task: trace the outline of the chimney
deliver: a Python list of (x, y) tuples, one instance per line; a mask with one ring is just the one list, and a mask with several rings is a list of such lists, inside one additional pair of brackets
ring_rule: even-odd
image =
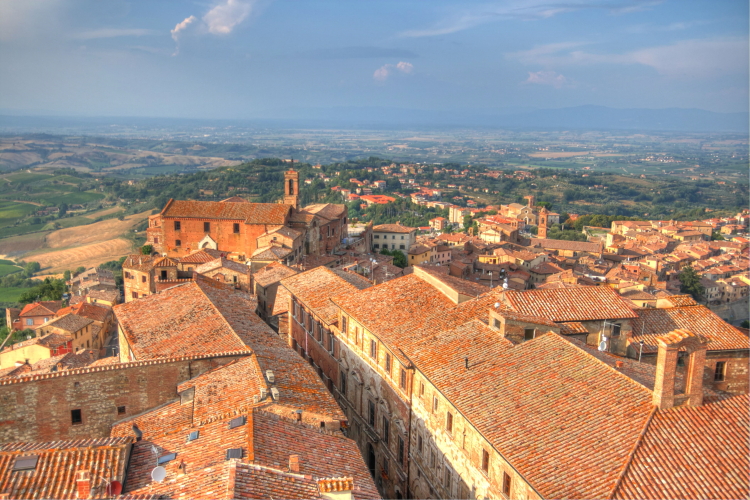
[[(684, 329), (678, 329), (657, 338), (658, 350), (654, 389), (653, 394), (653, 404), (662, 409), (666, 409), (680, 405), (701, 406), (703, 398), (703, 375), (708, 339)], [(684, 347), (688, 354), (688, 359), (685, 377), (685, 393), (675, 395), (675, 383), (677, 364), (680, 349)]]
[(615, 368), (620, 369), (623, 367), (624, 363), (623, 361), (619, 360), (618, 359), (615, 363)]
[(289, 458), (289, 470), (290, 472), (299, 473), (300, 471), (300, 460), (299, 455), (290, 455)]
[(80, 499), (85, 499), (89, 498), (91, 489), (91, 476), (89, 471), (85, 470), (79, 470), (76, 474), (77, 498)]

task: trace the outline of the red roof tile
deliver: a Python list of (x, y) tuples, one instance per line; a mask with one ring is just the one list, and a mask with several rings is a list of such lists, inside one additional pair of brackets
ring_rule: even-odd
[(248, 224), (284, 224), (293, 207), (291, 205), (275, 204), (219, 202), (183, 200), (170, 200), (161, 212), (162, 216), (172, 218), (222, 219), (227, 220), (241, 220)]
[(542, 289), (523, 291), (508, 291), (503, 294), (507, 305), (517, 311), (528, 315), (545, 317), (556, 322), (587, 321), (593, 320), (634, 318), (638, 316), (624, 299), (619, 296), (616, 291), (608, 287), (582, 287), (562, 289)]

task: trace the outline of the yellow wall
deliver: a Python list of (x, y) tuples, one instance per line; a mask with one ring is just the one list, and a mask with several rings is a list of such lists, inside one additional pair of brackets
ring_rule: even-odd
[(28, 359), (30, 364), (36, 363), (36, 362), (50, 357), (50, 349), (39, 345), (34, 344), (11, 350), (3, 351), (0, 355), (0, 369), (13, 367), (17, 361), (24, 362)]

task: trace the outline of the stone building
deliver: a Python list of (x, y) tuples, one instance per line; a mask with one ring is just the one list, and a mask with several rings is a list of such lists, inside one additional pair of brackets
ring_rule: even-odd
[(403, 226), (400, 222), (395, 224), (383, 224), (373, 227), (373, 247), (377, 253), (382, 249), (395, 250), (400, 250), (405, 254), (410, 247), (416, 243), (416, 236), (417, 228)]

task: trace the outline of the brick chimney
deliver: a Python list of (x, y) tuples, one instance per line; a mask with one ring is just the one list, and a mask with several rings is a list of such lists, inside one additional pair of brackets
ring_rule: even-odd
[(76, 472), (77, 499), (86, 499), (90, 497), (91, 487), (91, 476), (89, 471), (85, 470), (80, 470)]
[(289, 458), (289, 471), (295, 473), (299, 473), (300, 471), (300, 459), (299, 455), (290, 455)]
[(352, 477), (337, 477), (335, 478), (329, 478), (319, 479), (317, 483), (320, 494), (321, 497), (326, 500), (347, 500), (353, 498), (354, 483)]
[[(658, 350), (654, 389), (653, 394), (653, 404), (663, 409), (684, 405), (695, 406), (701, 406), (703, 399), (703, 374), (708, 340), (687, 330), (679, 329), (657, 338)], [(675, 395), (675, 383), (677, 364), (680, 349), (684, 347), (688, 353), (688, 359), (685, 377), (685, 389), (684, 394)]]

